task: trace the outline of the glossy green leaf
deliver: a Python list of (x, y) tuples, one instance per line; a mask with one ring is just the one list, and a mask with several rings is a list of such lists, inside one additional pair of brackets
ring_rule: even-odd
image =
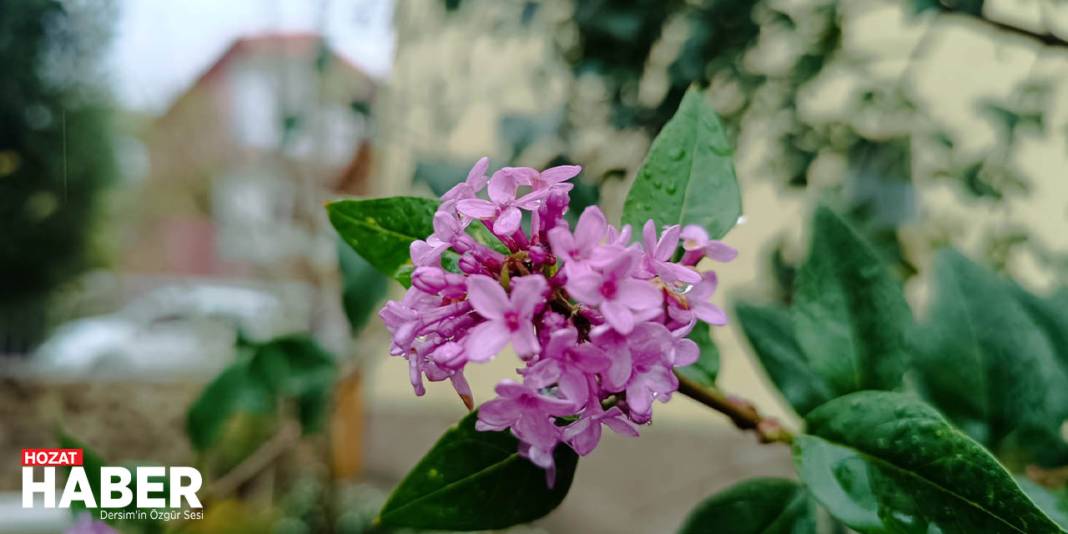
[(1064, 456), (1059, 430), (1068, 401), (1068, 379), (1059, 365), (1049, 340), (1013, 294), (1004, 280), (953, 250), (939, 252), (934, 264), (934, 294), (925, 320), (914, 336), (913, 364), (917, 384), (924, 396), (961, 429), (1015, 464), (1045, 459), (1055, 461)]
[(741, 198), (732, 161), (732, 149), (725, 130), (716, 113), (699, 89), (691, 88), (683, 98), (673, 118), (667, 123), (653, 142), (649, 151), (626, 198), (622, 219), (623, 223), (630, 224), (639, 232), (646, 220), (653, 219), (659, 226), (679, 224), (695, 224), (704, 227), (714, 239), (721, 237), (735, 225), (741, 213)]
[(692, 510), (679, 530), (679, 534), (703, 534), (708, 533), (731, 534), (814, 534), (818, 531), (814, 507), (804, 488), (791, 480), (768, 478), (758, 478), (742, 482), (712, 496), (699, 504)]
[(797, 436), (794, 445), (795, 468), (810, 492), (840, 521), (861, 533), (1017, 533), (1040, 534), (1062, 532), (1055, 523), (1031, 502), (1005, 468), (981, 446), (956, 429), (935, 410), (916, 398), (901, 393), (865, 391), (837, 398), (813, 410), (806, 418), (808, 435)]
[(433, 233), (432, 219), (438, 203), (434, 200), (415, 197), (388, 197), (390, 198), (342, 200), (329, 203), (327, 209), (330, 221), (344, 241), (380, 272), (394, 278), (403, 265), (410, 263), (409, 245), (416, 240), (424, 239)]
[(697, 361), (691, 365), (676, 369), (676, 372), (701, 385), (713, 388), (719, 368), (719, 352), (717, 347), (710, 336), (709, 326), (703, 323), (698, 323), (690, 334), (689, 339), (695, 342), (699, 349), (699, 356)]
[(783, 396), (801, 416), (833, 397), (830, 387), (822, 377), (814, 372), (796, 340), (793, 331), (793, 320), (788, 310), (780, 307), (739, 304), (734, 308), (741, 327), (761, 364), (769, 377)]
[(1025, 477), (1017, 477), (1018, 484), (1037, 506), (1041, 509), (1063, 529), (1068, 530), (1068, 487), (1063, 487), (1057, 490), (1053, 490), (1040, 485)]
[(396, 488), (380, 512), (378, 519), (382, 526), (440, 530), (479, 530), (498, 529), (540, 518), (558, 506), (569, 490), (578, 460), (577, 454), (563, 444), (555, 451), (556, 469), (555, 485), (551, 488), (547, 487), (546, 472), (517, 454), (518, 441), (508, 432), (481, 432), (474, 430), (478, 412), (472, 412), (455, 426), (451, 427)]
[(900, 286), (874, 251), (842, 218), (825, 206), (816, 209), (812, 231), (813, 236), (809, 256), (799, 271), (793, 306), (794, 332), (811, 368), (824, 379), (835, 396), (867, 389), (897, 389), (901, 384), (906, 361), (905, 338), (911, 323), (911, 315)]

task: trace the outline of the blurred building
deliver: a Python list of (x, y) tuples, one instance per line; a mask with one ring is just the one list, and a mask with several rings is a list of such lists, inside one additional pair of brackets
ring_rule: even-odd
[(362, 192), (370, 169), (370, 129), (367, 112), (375, 92), (375, 83), (358, 68), (329, 49), (320, 36), (309, 34), (271, 34), (238, 39), (149, 127), (144, 139), (150, 164), (132, 214), (137, 224), (130, 224), (120, 266), (127, 273), (189, 276), (295, 278), (314, 277), (318, 264), (333, 266), (334, 237), (327, 231), (322, 206), (323, 199)]
[(394, 15), (397, 48), (389, 83), (383, 90), (374, 110), (380, 126), (379, 147), (381, 181), (376, 184), (376, 194), (395, 194), (406, 191), (414, 179), (435, 188), (460, 179), (480, 156), (489, 155), (495, 167), (511, 163), (544, 163), (561, 151), (558, 129), (563, 119), (571, 79), (550, 38), (554, 19), (567, 14), (567, 4), (548, 2), (483, 2), (476, 5), (460, 2), (453, 8), (446, 2), (398, 3)]

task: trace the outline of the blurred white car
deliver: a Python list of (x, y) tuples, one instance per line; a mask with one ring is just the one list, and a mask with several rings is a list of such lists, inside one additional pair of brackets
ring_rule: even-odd
[(117, 376), (167, 380), (214, 375), (231, 360), (238, 332), (251, 339), (260, 340), (307, 329), (309, 313), (301, 290), (275, 291), (223, 284), (180, 283), (157, 288), (132, 301), (115, 313), (75, 320), (60, 326), (36, 351), (29, 364), (29, 371), (52, 378), (97, 377)]

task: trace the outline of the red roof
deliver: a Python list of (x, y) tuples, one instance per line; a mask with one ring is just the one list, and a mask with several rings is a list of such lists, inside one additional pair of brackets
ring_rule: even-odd
[[(271, 53), (296, 57), (311, 57), (318, 53), (320, 46), (327, 46), (321, 35), (314, 33), (265, 33), (237, 38), (217, 60), (210, 66), (177, 98), (170, 105), (164, 115), (168, 115), (174, 110), (187, 94), (191, 93), (194, 88), (219, 76), (235, 58), (256, 53)], [(373, 97), (374, 80), (360, 68), (346, 58), (334, 52), (328, 48), (327, 51), (335, 66), (348, 70), (355, 77), (364, 79), (373, 90), (368, 99)]]

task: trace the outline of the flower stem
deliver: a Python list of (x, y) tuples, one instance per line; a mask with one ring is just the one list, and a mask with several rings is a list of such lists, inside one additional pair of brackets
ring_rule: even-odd
[(781, 443), (788, 444), (793, 441), (793, 434), (781, 425), (777, 419), (761, 415), (754, 405), (746, 400), (727, 395), (715, 388), (705, 387), (690, 379), (676, 372), (679, 383), (679, 392), (706, 406), (726, 415), (736, 427), (742, 430), (753, 430), (761, 443)]

